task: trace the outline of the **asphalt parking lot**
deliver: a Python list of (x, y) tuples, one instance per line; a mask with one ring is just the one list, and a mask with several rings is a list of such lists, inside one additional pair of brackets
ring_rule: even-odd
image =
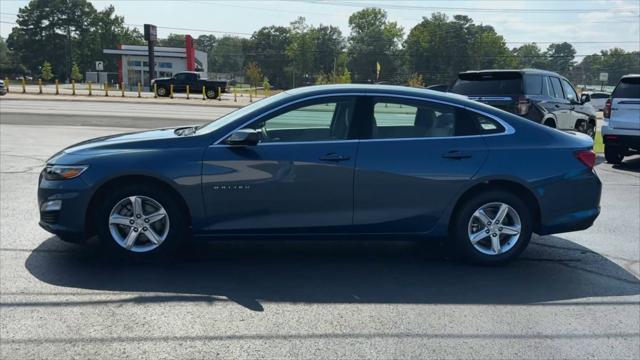
[(629, 158), (619, 167), (600, 162), (596, 169), (603, 182), (602, 213), (593, 227), (586, 231), (534, 238), (521, 258), (508, 266), (491, 268), (469, 266), (450, 260), (438, 246), (421, 246), (411, 242), (351, 242), (346, 239), (324, 242), (220, 242), (203, 244), (168, 263), (132, 263), (104, 258), (95, 247), (64, 243), (39, 228), (36, 195), (38, 174), (47, 158), (65, 146), (94, 137), (135, 129), (205, 122), (233, 109), (205, 108), (195, 110), (177, 105), (58, 105), (0, 100), (0, 357), (4, 359), (45, 358), (257, 358), (488, 358), (639, 359), (640, 351), (640, 157)]

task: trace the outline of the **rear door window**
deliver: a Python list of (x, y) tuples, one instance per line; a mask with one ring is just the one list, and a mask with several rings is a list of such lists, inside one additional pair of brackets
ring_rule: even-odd
[(514, 95), (523, 93), (522, 82), (522, 75), (517, 72), (498, 72), (494, 73), (478, 73), (460, 74), (458, 79), (450, 91), (452, 92), (464, 95)]
[(554, 92), (553, 97), (556, 98), (560, 99), (564, 98), (564, 96), (562, 90), (562, 86), (559, 79), (555, 77), (550, 77), (550, 79), (553, 91)]
[(640, 99), (640, 78), (626, 78), (621, 80), (615, 89), (612, 95), (612, 98), (627, 98)]

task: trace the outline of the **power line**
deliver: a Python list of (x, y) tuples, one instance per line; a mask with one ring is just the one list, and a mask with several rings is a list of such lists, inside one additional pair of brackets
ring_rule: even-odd
[(452, 11), (483, 12), (495, 12), (508, 13), (512, 12), (531, 13), (578, 13), (601, 12), (611, 11), (611, 8), (570, 9), (533, 8), (529, 9), (523, 8), (483, 8), (461, 7), (426, 6), (398, 4), (393, 4), (377, 2), (374, 4), (364, 2), (362, 3), (353, 1), (317, 0), (300, 0), (296, 2), (311, 3), (321, 5), (330, 5), (356, 7), (377, 7), (393, 9), (408, 10)]

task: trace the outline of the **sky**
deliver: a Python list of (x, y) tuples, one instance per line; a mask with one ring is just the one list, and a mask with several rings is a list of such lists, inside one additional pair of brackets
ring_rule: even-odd
[[(309, 25), (333, 25), (339, 27), (346, 37), (349, 33), (348, 18), (354, 12), (366, 7), (374, 6), (387, 10), (389, 21), (395, 21), (404, 28), (405, 36), (423, 17), (435, 12), (443, 12), (450, 16), (458, 14), (468, 15), (477, 23), (491, 25), (506, 39), (509, 49), (527, 42), (535, 42), (544, 49), (552, 42), (571, 42), (577, 50), (578, 60), (584, 55), (596, 53), (603, 49), (618, 47), (628, 50), (640, 50), (640, 0), (571, 0), (557, 1), (547, 0), (527, 1), (505, 0), (479, 1), (451, 0), (444, 1), (432, 0), (410, 1), (378, 0), (290, 0), (274, 1), (240, 0), (231, 1), (215, 0), (121, 0), (91, 0), (95, 7), (100, 10), (110, 5), (114, 6), (118, 15), (124, 16), (126, 23), (142, 28), (142, 24), (149, 23), (158, 25), (158, 36), (164, 37), (171, 33), (188, 33), (195, 37), (204, 34), (222, 35), (227, 34), (246, 37), (263, 26), (278, 25), (286, 26), (300, 16), (305, 17)], [(0, 36), (6, 39), (15, 23), (17, 11), (29, 2), (21, 0), (0, 0)]]

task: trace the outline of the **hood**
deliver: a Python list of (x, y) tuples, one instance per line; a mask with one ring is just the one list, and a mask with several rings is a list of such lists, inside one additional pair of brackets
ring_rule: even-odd
[(155, 82), (159, 80), (163, 81), (165, 80), (169, 80), (172, 78), (168, 77), (164, 77), (162, 78), (155, 78), (154, 77), (153, 82)]
[(189, 137), (190, 133), (182, 130), (193, 128), (193, 126), (183, 127), (159, 129), (112, 135), (96, 138), (84, 141), (70, 146), (52, 156), (47, 162), (54, 163), (64, 156), (74, 156), (89, 157), (94, 156), (107, 155), (124, 151), (149, 149), (156, 146), (151, 143), (159, 141)]

